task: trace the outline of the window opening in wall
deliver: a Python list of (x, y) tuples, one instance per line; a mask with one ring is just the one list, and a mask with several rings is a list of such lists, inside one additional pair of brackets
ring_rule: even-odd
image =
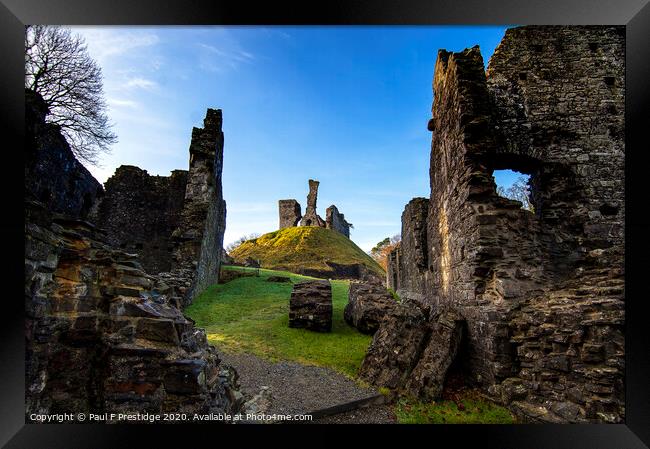
[(530, 175), (508, 169), (503, 170), (494, 170), (493, 174), (497, 188), (497, 194), (502, 197), (522, 202), (522, 208), (529, 211), (534, 212), (534, 208), (531, 199)]

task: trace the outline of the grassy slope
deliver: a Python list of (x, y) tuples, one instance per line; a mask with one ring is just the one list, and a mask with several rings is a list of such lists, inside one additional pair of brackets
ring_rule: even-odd
[[(272, 275), (290, 276), (294, 282), (313, 278), (280, 271), (261, 269), (259, 277), (246, 277), (235, 279), (225, 284), (213, 285), (196, 298), (191, 306), (185, 309), (185, 314), (195, 320), (198, 326), (206, 329), (209, 341), (223, 351), (252, 353), (271, 360), (293, 360), (301, 363), (329, 367), (354, 379), (372, 338), (347, 325), (343, 319), (343, 310), (348, 300), (349, 282), (337, 280), (331, 281), (333, 290), (333, 327), (331, 333), (319, 333), (288, 327), (288, 302), (292, 288), (291, 284), (267, 282), (267, 278)], [(402, 399), (393, 407), (400, 423), (510, 423), (514, 420), (507, 410), (477, 396), (470, 391), (459, 396), (466, 408), (460, 411), (453, 401), (423, 403), (410, 399)], [(228, 270), (254, 271), (254, 269), (239, 267), (223, 267)]]
[[(364, 335), (344, 322), (343, 310), (348, 300), (348, 281), (331, 280), (333, 299), (333, 324), (331, 333), (319, 333), (288, 327), (288, 307), (292, 284), (267, 282), (269, 275), (282, 275), (291, 277), (294, 282), (313, 278), (261, 268), (259, 277), (245, 277), (236, 279), (224, 284), (213, 285), (196, 298), (184, 312), (196, 321), (197, 325), (206, 329), (209, 342), (228, 352), (243, 352), (252, 353), (275, 361), (282, 359), (328, 367), (352, 377), (355, 376), (371, 340), (370, 336)], [(239, 267), (223, 267), (232, 270), (252, 270)]]
[(261, 261), (261, 267), (295, 272), (301, 268), (324, 270), (328, 271), (331, 269), (324, 262), (328, 261), (343, 265), (356, 264), (362, 264), (381, 276), (385, 275), (383, 269), (367, 254), (352, 241), (339, 233), (328, 229), (317, 227), (292, 227), (269, 233), (243, 243), (229, 254), (236, 260), (242, 261), (248, 257)]

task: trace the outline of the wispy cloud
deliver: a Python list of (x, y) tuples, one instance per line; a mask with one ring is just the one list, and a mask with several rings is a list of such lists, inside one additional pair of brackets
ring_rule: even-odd
[(160, 40), (157, 34), (149, 30), (140, 30), (128, 31), (123, 28), (99, 28), (77, 27), (72, 30), (81, 33), (84, 37), (92, 54), (100, 63), (104, 63), (106, 59), (116, 56), (124, 55), (131, 52), (135, 49), (140, 49), (153, 46), (159, 43)]
[(157, 88), (159, 84), (154, 81), (140, 77), (135, 77), (137, 78), (132, 78), (127, 80), (124, 87), (131, 88), (139, 88), (147, 90), (151, 90)]
[(109, 97), (108, 99), (107, 97), (107, 102), (110, 107), (117, 108), (126, 108), (135, 109), (139, 107), (138, 103), (132, 100), (129, 100)]
[(227, 49), (213, 45), (204, 43), (198, 43), (197, 46), (199, 50), (199, 66), (206, 71), (221, 72), (225, 69), (237, 70), (243, 64), (250, 64), (255, 60), (255, 56), (251, 53), (238, 48)]

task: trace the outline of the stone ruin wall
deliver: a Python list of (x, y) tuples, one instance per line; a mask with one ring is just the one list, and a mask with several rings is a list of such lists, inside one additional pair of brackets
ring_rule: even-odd
[(318, 215), (316, 211), (317, 205), (317, 197), (318, 193), (319, 181), (309, 179), (309, 191), (307, 199), (307, 206), (304, 215), (300, 221), (300, 226), (312, 226), (325, 227), (325, 221)]
[[(238, 413), (242, 408), (242, 396), (238, 389), (237, 372), (221, 363), (215, 349), (208, 344), (205, 332), (183, 316), (180, 307), (184, 302), (195, 278), (201, 279), (201, 266), (214, 273), (210, 260), (220, 256), (200, 255), (190, 269), (177, 268), (175, 273), (148, 274), (128, 244), (122, 249), (107, 242), (116, 229), (102, 230), (84, 219), (98, 217), (100, 207), (80, 207), (87, 199), (89, 185), (93, 193), (99, 184), (75, 159), (57, 127), (45, 123), (44, 103), (36, 94), (27, 93), (26, 136), (27, 150), (33, 152), (25, 160), (25, 174), (41, 173), (48, 182), (37, 183), (26, 176), (25, 190), (26, 417), (31, 413), (96, 412), (135, 412)], [(155, 211), (178, 211), (179, 228), (191, 213), (205, 209), (206, 220), (193, 224), (199, 229), (193, 234), (186, 225), (185, 242), (203, 241), (200, 246), (220, 249), (225, 211), (224, 202), (214, 202), (218, 207), (204, 207), (206, 201), (221, 196), (221, 147), (211, 152), (213, 162), (205, 162), (210, 157), (209, 142), (223, 143), (219, 121), (205, 120), (212, 135), (195, 131), (199, 143), (206, 148), (206, 158), (194, 155), (193, 160), (203, 162), (195, 171), (209, 184), (194, 183), (190, 190), (202, 199), (187, 205), (184, 186), (172, 187), (188, 175), (182, 171), (174, 172), (171, 178), (153, 177), (134, 167), (122, 167), (108, 186), (108, 201), (135, 178), (137, 188), (152, 187), (148, 192), (127, 191), (116, 212), (126, 212), (129, 204), (140, 204), (130, 212), (137, 224), (145, 205), (138, 202), (144, 199), (155, 201), (145, 206), (162, 206)], [(164, 209), (170, 202), (170, 190), (174, 192), (173, 206)], [(52, 196), (41, 196), (44, 189), (56, 193)], [(70, 169), (57, 170), (62, 162)], [(204, 232), (214, 232), (209, 239)], [(65, 186), (65, 193), (56, 191)], [(208, 117), (217, 116), (209, 110)], [(136, 226), (136, 232), (146, 232)]]
[[(402, 245), (389, 257), (388, 283), (402, 295), (434, 307), (453, 306), (467, 322), (468, 349), (461, 355), (466, 376), (526, 418), (545, 422), (624, 421), (623, 368), (623, 304), (624, 27), (524, 27), (508, 30), (490, 61), (486, 76), (480, 52), (476, 47), (460, 53), (439, 52), (433, 84), (435, 95), (432, 111), (431, 192), (426, 214), (426, 255), (415, 242), (422, 241), (423, 201), (410, 202), (402, 216)], [(497, 196), (492, 170), (509, 168), (530, 174), (535, 214), (520, 209), (520, 203)]]
[(340, 233), (350, 239), (350, 230), (351, 224), (346, 221), (344, 214), (340, 213), (335, 205), (331, 205), (330, 207), (326, 209), (326, 228), (331, 229), (335, 231)]
[(195, 278), (188, 297), (192, 298), (209, 286), (217, 282), (220, 270), (226, 219), (226, 203), (223, 198), (222, 179), (224, 136), (222, 130), (222, 110), (207, 109), (203, 128), (193, 128), (190, 149), (190, 164), (183, 208), (179, 221), (179, 225), (172, 235), (175, 245), (173, 264), (175, 268), (195, 269)]
[(290, 227), (298, 226), (299, 222), (302, 217), (300, 204), (294, 199), (289, 199), (285, 200), (279, 200), (279, 229), (282, 229)]
[(25, 89), (25, 120), (26, 126), (24, 155), (25, 159), (25, 189), (32, 194), (34, 198), (46, 205), (50, 210), (66, 214), (73, 217), (84, 219), (93, 212), (93, 207), (104, 192), (101, 185), (80, 162), (78, 162), (58, 126), (44, 121), (48, 111), (46, 104), (38, 94)]
[(119, 166), (113, 176), (105, 182), (105, 194), (98, 206), (94, 222), (107, 233), (107, 242), (113, 246), (138, 255), (143, 266), (148, 273), (171, 271), (174, 246), (171, 235), (178, 225), (181, 211), (183, 206), (188, 175), (186, 170), (174, 170), (169, 177), (148, 175), (147, 171), (134, 166)]
[(223, 139), (221, 110), (208, 109), (203, 128), (193, 128), (190, 146), (190, 157), (189, 170), (174, 170), (169, 177), (149, 175), (146, 171), (133, 166), (121, 166), (105, 184), (105, 193), (91, 219), (97, 226), (106, 231), (107, 242), (115, 247), (139, 254), (143, 266), (149, 274), (166, 273), (168, 278), (187, 277), (187, 273), (191, 273), (190, 285), (186, 286), (183, 302), (186, 306), (194, 297), (208, 286), (217, 282), (221, 262), (226, 210), (221, 188), (221, 179), (223, 155)]

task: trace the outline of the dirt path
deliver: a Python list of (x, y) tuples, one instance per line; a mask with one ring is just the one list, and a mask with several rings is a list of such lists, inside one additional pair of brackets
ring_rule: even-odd
[[(345, 376), (330, 369), (285, 361), (274, 363), (250, 354), (221, 354), (223, 362), (232, 366), (238, 371), (241, 391), (247, 401), (257, 396), (256, 405), (259, 411), (268, 414), (302, 414), (320, 410), (356, 400), (363, 399), (379, 394), (375, 388), (364, 388)], [(332, 423), (394, 423), (394, 416), (389, 407), (383, 405), (364, 408), (341, 414), (318, 419), (313, 422)]]

